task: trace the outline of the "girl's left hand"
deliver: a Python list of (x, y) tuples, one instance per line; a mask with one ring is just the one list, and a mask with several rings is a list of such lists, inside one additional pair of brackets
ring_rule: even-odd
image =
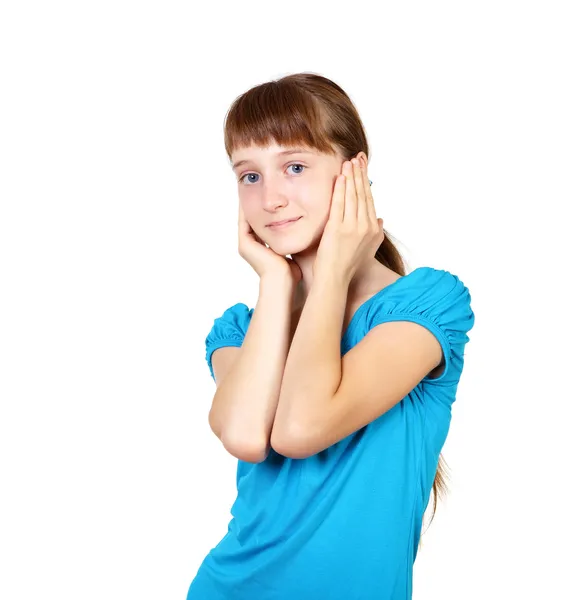
[(357, 270), (375, 256), (377, 250), (384, 239), (383, 220), (377, 217), (366, 168), (363, 161), (357, 158), (357, 166), (350, 161), (343, 162), (342, 174), (338, 177), (334, 188), (329, 216), (318, 248), (313, 270), (314, 277), (324, 274), (341, 277), (349, 284)]

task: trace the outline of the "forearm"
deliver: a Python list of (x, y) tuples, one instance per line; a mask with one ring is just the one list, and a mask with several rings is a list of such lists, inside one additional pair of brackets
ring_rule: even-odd
[(328, 275), (315, 278), (304, 307), (287, 356), (274, 424), (274, 435), (277, 440), (297, 439), (301, 432), (315, 426), (316, 419), (322, 418), (322, 404), (333, 397), (341, 381), (341, 347), (342, 331), (349, 283), (341, 278)]
[(220, 426), (222, 436), (232, 447), (254, 449), (258, 452), (270, 446), (270, 435), (278, 402), (281, 383), (288, 350), (292, 302), (292, 283), (289, 277), (273, 277), (260, 280), (259, 296), (246, 333), (238, 358), (218, 388), (213, 401), (211, 419)]

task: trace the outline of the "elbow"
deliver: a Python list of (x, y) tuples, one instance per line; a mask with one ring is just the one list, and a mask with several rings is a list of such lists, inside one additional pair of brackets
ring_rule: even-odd
[(224, 434), (221, 438), (222, 443), (227, 452), (239, 460), (250, 463), (260, 463), (265, 461), (269, 453), (271, 448), (269, 443), (260, 444), (248, 443), (225, 435)]
[(220, 424), (215, 420), (212, 411), (209, 414), (209, 425), (214, 434), (218, 437), (227, 452), (236, 458), (245, 462), (254, 463), (259, 463), (264, 461), (267, 457), (271, 448), (269, 441), (260, 444), (250, 443), (236, 435), (232, 435)]
[(294, 434), (290, 435), (285, 434), (281, 435), (273, 429), (273, 433), (271, 435), (271, 446), (277, 453), (287, 458), (298, 459), (305, 459), (315, 454), (316, 452), (310, 439), (306, 439), (304, 435), (298, 435)]
[(305, 459), (317, 453), (314, 450), (301, 444), (289, 443), (275, 443), (271, 446), (278, 454), (287, 458), (296, 459)]

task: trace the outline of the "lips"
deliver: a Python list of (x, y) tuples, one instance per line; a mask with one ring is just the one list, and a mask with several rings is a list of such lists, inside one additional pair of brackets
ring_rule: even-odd
[(293, 219), (288, 219), (273, 223), (266, 225), (271, 228), (275, 228), (283, 226), (287, 224), (295, 222), (301, 218), (302, 217), (297, 217)]

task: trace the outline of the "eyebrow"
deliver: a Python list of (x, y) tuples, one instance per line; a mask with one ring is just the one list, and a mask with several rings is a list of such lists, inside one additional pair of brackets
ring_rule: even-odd
[[(316, 154), (309, 150), (302, 148), (291, 148), (286, 150), (278, 152), (276, 156), (281, 156), (285, 155), (301, 153), (306, 154)], [(239, 166), (251, 162), (248, 158), (244, 160), (236, 161), (232, 166), (233, 171)]]

